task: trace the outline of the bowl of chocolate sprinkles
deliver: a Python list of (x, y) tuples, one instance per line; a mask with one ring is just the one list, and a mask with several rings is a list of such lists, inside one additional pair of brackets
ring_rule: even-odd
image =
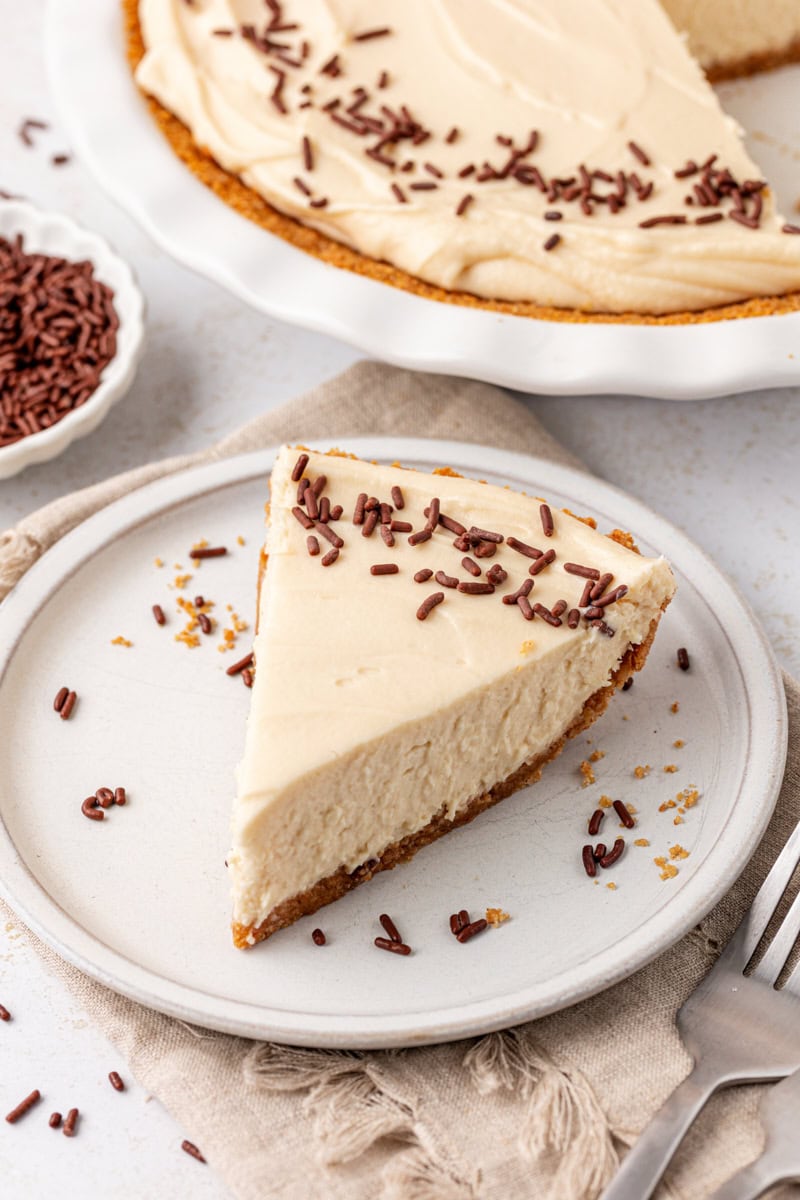
[(60, 454), (72, 441), (93, 431), (131, 385), (144, 343), (144, 301), (130, 269), (103, 240), (61, 215), (43, 213), (24, 202), (0, 202), (0, 479), (11, 477), (30, 464), (44, 462)]

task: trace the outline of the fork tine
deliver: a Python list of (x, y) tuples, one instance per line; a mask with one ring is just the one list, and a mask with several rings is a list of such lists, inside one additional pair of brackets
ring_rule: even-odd
[(798, 893), (760, 961), (754, 969), (751, 975), (766, 983), (773, 984), (778, 977), (791, 951), (800, 928), (800, 893)]
[(758, 892), (751, 907), (735, 932), (724, 954), (729, 960), (736, 959), (744, 969), (760, 940), (790, 880), (800, 858), (800, 823), (797, 824), (789, 837)]

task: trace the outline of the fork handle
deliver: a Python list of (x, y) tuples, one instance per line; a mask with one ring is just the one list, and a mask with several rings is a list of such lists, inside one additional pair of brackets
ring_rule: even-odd
[(673, 1155), (696, 1116), (724, 1080), (719, 1075), (706, 1073), (697, 1063), (688, 1076), (677, 1086), (654, 1116), (624, 1160), (619, 1171), (603, 1193), (600, 1200), (648, 1200), (654, 1190)]
[(749, 1164), (730, 1178), (711, 1196), (709, 1200), (755, 1200), (771, 1187), (783, 1181), (797, 1178), (797, 1172), (770, 1159), (769, 1151), (765, 1151), (760, 1158)]

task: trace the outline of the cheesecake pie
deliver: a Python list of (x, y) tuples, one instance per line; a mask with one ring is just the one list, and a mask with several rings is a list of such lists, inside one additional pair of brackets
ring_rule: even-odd
[(782, 215), (734, 120), (725, 113), (707, 79), (768, 67), (800, 55), (800, 4), (789, 0), (403, 0), (125, 0), (135, 78), (181, 158), (231, 205), (294, 244), (335, 264), (437, 299), (550, 318), (677, 322), (766, 313), (800, 307), (800, 224)]
[(537, 780), (544, 765), (603, 712), (613, 692), (643, 665), (675, 584), (666, 560), (641, 556), (626, 533), (601, 534), (589, 523), (535, 498), (442, 471), (429, 474), (284, 446), (272, 470), (266, 544), (262, 557), (251, 706), (232, 822), (232, 847), (228, 860), (233, 891), (233, 938), (238, 947), (250, 946), (400, 862), (513, 792)]

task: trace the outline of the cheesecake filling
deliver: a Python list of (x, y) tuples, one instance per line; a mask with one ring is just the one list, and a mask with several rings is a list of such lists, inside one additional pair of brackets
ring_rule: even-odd
[[(350, 872), (443, 812), (449, 817), (550, 748), (578, 718), (588, 698), (605, 685), (629, 646), (644, 642), (675, 587), (667, 562), (638, 555), (565, 513), (553, 512), (553, 535), (545, 536), (538, 500), (470, 480), (424, 474), (311, 453), (303, 475), (311, 484), (325, 474), (324, 494), (344, 512), (331, 526), (345, 544), (327, 569), (320, 562), (331, 543), (296, 519), (298, 483), (290, 477), (299, 451), (283, 449), (273, 470), (267, 569), (262, 584), (255, 651), (256, 672), (229, 857), (236, 925), (257, 927), (276, 906), (344, 867)], [(529, 569), (536, 561), (503, 541), (488, 558), (475, 558), (453, 545), (454, 532), (440, 525), (429, 539), (409, 545), (409, 531), (397, 532), (390, 547), (376, 528), (368, 538), (351, 520), (360, 494), (388, 500), (399, 485), (404, 506), (391, 515), (423, 532), (434, 497), (446, 518), (518, 539), (527, 548), (554, 550), (555, 558), (533, 577)], [(571, 630), (566, 615), (579, 602), (587, 580), (563, 570), (566, 563), (587, 564), (612, 577), (607, 589), (624, 584), (628, 591), (605, 609), (604, 630), (582, 620)], [(535, 581), (529, 600), (557, 612), (562, 598), (568, 605), (562, 624), (550, 624), (540, 615), (526, 621), (519, 606), (502, 604), (526, 579)], [(474, 581), (476, 566), (483, 582), (497, 567), (507, 574), (488, 595), (465, 593), (431, 579), (416, 583), (416, 573), (444, 571), (450, 580)], [(425, 597), (440, 591), (446, 598), (421, 622), (416, 614)], [(372, 575), (375, 566), (397, 566), (396, 574)], [(308, 554), (308, 536), (321, 543), (320, 554)]]
[(746, 149), (737, 124), (728, 117), (657, 0), (405, 0), (287, 0), (266, 6), (259, 0), (139, 0), (145, 54), (137, 69), (138, 84), (187, 125), (196, 143), (280, 211), (375, 260), (382, 260), (436, 286), (493, 300), (525, 301), (592, 312), (659, 314), (709, 308), (761, 295), (770, 296), (800, 289), (800, 237), (790, 234)]

